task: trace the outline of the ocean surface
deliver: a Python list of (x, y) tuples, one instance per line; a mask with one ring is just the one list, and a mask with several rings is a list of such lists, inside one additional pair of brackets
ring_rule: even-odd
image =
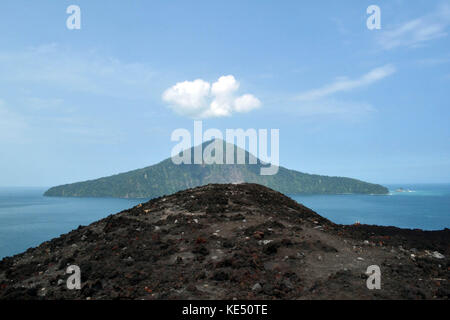
[[(134, 206), (147, 200), (143, 199), (83, 198), (58, 198), (41, 196), (47, 188), (0, 188), (0, 258), (20, 253), (31, 247), (70, 231), (81, 225), (87, 225), (109, 215)], [(386, 185), (391, 191), (391, 195), (289, 195), (294, 199), (334, 222), (342, 224), (352, 224), (358, 221), (365, 224), (390, 225), (405, 228), (418, 228), (426, 230), (435, 230), (450, 228), (450, 184), (430, 185)], [(401, 187), (412, 192), (394, 192)]]

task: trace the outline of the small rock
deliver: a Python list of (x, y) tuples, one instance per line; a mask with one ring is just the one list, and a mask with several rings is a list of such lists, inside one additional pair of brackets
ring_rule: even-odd
[(360, 257), (358, 257), (357, 260), (360, 261), (364, 261), (364, 258)]
[(432, 254), (432, 258), (433, 257), (437, 259), (443, 259), (446, 257), (440, 253), (436, 251), (435, 250)]
[(257, 283), (252, 287), (252, 291), (256, 292), (260, 292), (262, 290), (262, 286), (258, 283)]

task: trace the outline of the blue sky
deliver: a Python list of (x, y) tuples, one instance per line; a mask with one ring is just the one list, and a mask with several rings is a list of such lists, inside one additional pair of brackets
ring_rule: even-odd
[[(450, 1), (254, 1), (75, 1), (15, 1), (2, 1), (0, 13), (0, 186), (49, 186), (95, 178), (139, 168), (156, 163), (168, 157), (175, 143), (170, 140), (171, 131), (178, 128), (193, 129), (193, 119), (201, 114), (186, 111), (187, 105), (176, 105), (177, 100), (164, 99), (164, 93), (178, 83), (199, 79), (204, 83), (213, 85), (222, 76), (233, 75), (235, 98), (247, 94), (256, 99), (240, 112), (233, 110), (224, 115), (203, 113), (204, 128), (280, 128), (280, 163), (285, 167), (311, 173), (352, 177), (379, 183), (450, 182), (450, 41)], [(381, 30), (368, 30), (366, 9), (371, 3), (381, 7)], [(66, 8), (73, 4), (81, 7), (81, 30), (68, 30)]]

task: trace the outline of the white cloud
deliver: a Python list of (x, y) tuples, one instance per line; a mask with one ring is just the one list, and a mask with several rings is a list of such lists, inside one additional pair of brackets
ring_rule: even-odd
[(248, 94), (238, 97), (235, 101), (235, 108), (237, 112), (247, 112), (260, 106), (260, 101), (252, 95)]
[(162, 98), (173, 110), (179, 114), (188, 116), (194, 118), (202, 118), (230, 116), (235, 112), (247, 112), (260, 107), (261, 103), (259, 99), (252, 95), (248, 94), (236, 97), (236, 93), (240, 86), (239, 82), (231, 75), (220, 77), (217, 81), (211, 84), (201, 79), (189, 81), (180, 82), (169, 88), (163, 93)]
[(163, 96), (163, 100), (174, 104), (178, 106), (183, 109), (186, 113), (190, 114), (194, 114), (203, 111), (207, 103), (206, 99), (210, 92), (210, 84), (200, 79), (193, 81), (186, 81), (178, 83), (174, 86), (164, 92)]
[(229, 76), (223, 76), (219, 78), (217, 82), (213, 83), (211, 93), (215, 96), (221, 97), (221, 96), (225, 97), (228, 96), (234, 92), (238, 89), (240, 85), (232, 75), (227, 75)]
[(378, 39), (378, 43), (386, 50), (393, 49), (399, 47), (416, 47), (422, 45), (426, 42), (436, 39), (446, 37), (447, 35), (447, 29), (450, 25), (450, 5), (444, 4), (438, 8), (435, 12), (406, 22), (395, 27), (382, 32)]
[[(297, 95), (294, 99), (297, 103), (294, 114), (303, 117), (314, 117), (318, 116), (339, 117), (337, 118), (353, 121), (357, 121), (365, 117), (376, 110), (370, 103), (354, 101), (342, 101), (334, 99), (331, 95), (341, 92), (346, 92), (363, 87), (368, 86), (389, 76), (396, 72), (396, 68), (390, 64), (381, 67), (375, 68), (355, 79), (350, 79), (347, 77), (339, 77), (333, 82), (322, 87), (304, 92)], [(298, 101), (302, 102), (298, 106)]]
[(396, 70), (394, 66), (390, 65), (387, 65), (374, 69), (357, 79), (352, 80), (345, 77), (338, 78), (336, 81), (330, 84), (323, 87), (305, 92), (297, 96), (297, 100), (303, 101), (307, 101), (320, 99), (338, 92), (349, 91), (361, 87), (369, 85), (384, 78), (393, 74)]

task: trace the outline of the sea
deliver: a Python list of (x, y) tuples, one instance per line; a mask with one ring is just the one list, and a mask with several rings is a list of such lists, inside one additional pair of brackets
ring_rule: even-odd
[[(0, 187), (0, 258), (13, 255), (75, 229), (79, 226), (88, 224), (146, 201), (150, 199), (83, 198), (72, 198), (44, 197), (43, 194), (47, 188), (5, 187)], [(290, 197), (336, 223), (343, 224), (350, 224), (357, 223), (390, 226), (395, 226), (403, 228), (430, 230), (439, 230), (450, 227), (450, 184), (414, 184), (412, 185), (386, 185), (391, 192), (387, 195), (289, 195)], [(398, 191), (402, 188), (403, 192)]]

